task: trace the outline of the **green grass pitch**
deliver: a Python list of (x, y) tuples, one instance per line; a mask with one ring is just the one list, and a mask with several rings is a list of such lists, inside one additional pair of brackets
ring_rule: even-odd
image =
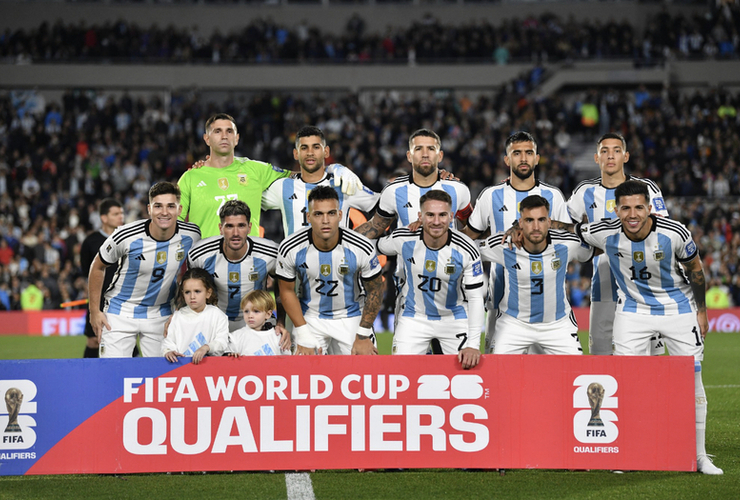
[[(724, 475), (711, 477), (695, 473), (660, 472), (632, 472), (617, 474), (606, 471), (577, 472), (545, 470), (507, 470), (504, 475), (494, 472), (447, 470), (411, 470), (395, 472), (320, 471), (310, 474), (316, 499), (450, 499), (518, 498), (535, 499), (740, 499), (740, 354), (740, 334), (709, 333), (703, 368), (709, 403), (707, 450), (716, 456), (715, 463), (726, 471)], [(287, 499), (284, 473), (239, 473), (175, 474), (91, 475), (0, 477), (0, 499), (49, 499), (148, 498), (182, 500), (183, 496), (203, 499), (218, 498)], [(55, 358), (81, 357), (85, 344), (85, 337), (42, 337), (0, 336), (0, 359)], [(391, 334), (379, 334), (378, 340), (381, 353), (390, 353)], [(582, 335), (581, 341), (587, 351), (586, 335)]]

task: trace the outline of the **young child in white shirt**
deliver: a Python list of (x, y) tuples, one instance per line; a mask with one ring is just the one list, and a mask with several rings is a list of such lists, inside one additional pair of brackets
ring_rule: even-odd
[(193, 364), (199, 364), (206, 355), (215, 356), (221, 356), (228, 345), (228, 317), (216, 306), (218, 299), (210, 273), (200, 268), (192, 268), (185, 272), (179, 285), (176, 300), (177, 310), (173, 315), (162, 344), (162, 353), (167, 360), (174, 363), (179, 357), (192, 356)]
[(280, 346), (280, 336), (276, 334), (274, 327), (266, 323), (276, 309), (276, 304), (271, 294), (263, 290), (254, 290), (243, 297), (240, 305), (242, 310), (246, 326), (229, 334), (229, 343), (228, 352), (230, 356), (237, 357), (241, 355), (291, 355), (291, 350), (282, 350)]

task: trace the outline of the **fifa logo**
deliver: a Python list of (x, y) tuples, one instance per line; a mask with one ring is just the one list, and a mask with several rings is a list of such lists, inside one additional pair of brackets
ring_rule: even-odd
[(618, 383), (614, 377), (607, 375), (580, 375), (575, 379), (573, 384), (576, 388), (573, 394), (573, 408), (579, 410), (575, 414), (573, 422), (574, 437), (581, 443), (613, 443), (617, 438), (619, 433), (618, 426), (614, 423), (618, 421), (617, 414), (610, 409), (618, 409), (618, 399), (615, 395), (618, 388)]
[(0, 408), (0, 430), (2, 434), (0, 441), (0, 450), (21, 450), (30, 448), (36, 443), (36, 434), (34, 429), (37, 421), (30, 415), (36, 413), (37, 402), (33, 401), (37, 393), (36, 385), (31, 380), (0, 380), (0, 394), (3, 398), (3, 404)]

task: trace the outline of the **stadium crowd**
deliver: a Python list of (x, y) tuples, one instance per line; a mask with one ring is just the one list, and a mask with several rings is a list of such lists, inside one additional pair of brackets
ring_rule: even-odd
[[(534, 99), (526, 97), (527, 77), (495, 93), (472, 98), (465, 94), (406, 96), (391, 92), (379, 94), (295, 94), (263, 93), (237, 97), (223, 106), (236, 119), (242, 139), (236, 152), (292, 169), (292, 136), (304, 124), (315, 124), (326, 132), (334, 161), (350, 166), (370, 188), (379, 191), (395, 169), (408, 169), (405, 157), (409, 132), (420, 126), (440, 131), (445, 154), (443, 166), (467, 183), (474, 198), (486, 186), (502, 181), (509, 173), (502, 161), (504, 140), (513, 130), (531, 130), (538, 140), (541, 158), (537, 174), (541, 180), (559, 186), (567, 198), (577, 183), (568, 146), (576, 137), (590, 139), (599, 129), (618, 130), (625, 134), (631, 156), (628, 172), (657, 181), (666, 196), (671, 216), (690, 225), (699, 245), (709, 280), (726, 288), (735, 304), (740, 304), (739, 254), (740, 250), (740, 170), (735, 160), (740, 154), (737, 111), (740, 96), (720, 89), (683, 94), (673, 89), (589, 92)], [(10, 92), (0, 102), (0, 308), (21, 309), (24, 295), (40, 297), (43, 308), (56, 308), (64, 301), (85, 298), (85, 278), (79, 271), (79, 245), (88, 231), (101, 227), (96, 205), (101, 198), (114, 195), (123, 202), (127, 222), (146, 216), (147, 191), (154, 181), (175, 180), (196, 160), (205, 155), (202, 133), (205, 118), (222, 109), (193, 93), (175, 94), (167, 107), (158, 95), (109, 94), (66, 90), (60, 102), (47, 102), (41, 93)], [(587, 305), (587, 282), (578, 278), (578, 269), (571, 270), (574, 304)], [(588, 128), (582, 123), (582, 107), (587, 102), (594, 103), (600, 120)], [(267, 227), (268, 235), (281, 229)]]
[(494, 61), (499, 64), (517, 61), (533, 61), (546, 62), (616, 58), (631, 59), (642, 66), (674, 59), (731, 59), (737, 57), (740, 49), (740, 7), (737, 2), (719, 2), (703, 15), (683, 16), (664, 9), (647, 20), (644, 31), (639, 33), (626, 21), (613, 18), (577, 21), (573, 18), (563, 19), (552, 13), (500, 20), (495, 26), (486, 20), (477, 20), (461, 25), (446, 24), (428, 13), (407, 27), (387, 27), (384, 33), (367, 31), (365, 20), (356, 15), (350, 18), (342, 34), (333, 34), (303, 22), (294, 26), (286, 26), (271, 19), (253, 20), (238, 32), (205, 34), (196, 26), (184, 28), (154, 25), (145, 27), (123, 20), (101, 24), (46, 22), (31, 30), (7, 30), (0, 37), (0, 60), (22, 63), (55, 62), (105, 62), (236, 63), (278, 63), (302, 61), (333, 63), (362, 63), (466, 61)]

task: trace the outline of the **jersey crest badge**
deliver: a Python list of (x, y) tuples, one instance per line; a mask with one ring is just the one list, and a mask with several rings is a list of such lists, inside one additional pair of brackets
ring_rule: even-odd
[(436, 261), (430, 260), (426, 260), (425, 265), (425, 269), (429, 272), (435, 272), (436, 270)]
[(229, 183), (227, 178), (222, 178), (218, 179), (218, 186), (223, 190), (225, 190), (229, 188)]
[(606, 203), (606, 208), (607, 212), (614, 213), (616, 206), (616, 201), (614, 200), (607, 200)]
[(167, 259), (167, 252), (165, 251), (158, 251), (156, 254), (156, 261), (158, 264), (162, 264), (166, 263)]
[(246, 186), (248, 183), (248, 178), (246, 174), (237, 174), (238, 181), (239, 185), (244, 186)]
[(644, 252), (640, 251), (634, 251), (633, 254), (633, 260), (638, 263), (640, 263), (644, 261)]
[(657, 261), (663, 260), (665, 256), (665, 254), (663, 250), (661, 249), (659, 249), (654, 252), (654, 259)]
[(185, 251), (183, 247), (181, 246), (179, 246), (176, 251), (176, 259), (177, 261), (181, 261), (184, 259), (185, 255)]
[(249, 279), (251, 282), (255, 282), (259, 280), (259, 273), (257, 272), (253, 272), (249, 274)]
[(542, 268), (542, 263), (539, 261), (533, 261), (535, 262), (531, 262), (531, 269), (532, 273), (537, 274), (538, 274), (542, 273), (543, 267)]
[(329, 264), (322, 264), (320, 267), (320, 271), (321, 275), (326, 276), (330, 276), (331, 274), (331, 265)]
[(240, 273), (238, 272), (229, 272), (228, 278), (230, 282), (235, 283), (241, 282), (240, 281)]
[(556, 258), (551, 261), (551, 266), (553, 270), (557, 270), (561, 268), (562, 262), (560, 258)]
[(338, 270), (339, 274), (344, 276), (345, 275), (349, 274), (350, 270), (349, 265), (345, 264), (347, 263), (343, 263), (339, 265)]
[(444, 271), (446, 275), (452, 275), (456, 272), (456, 267), (454, 262), (450, 262), (445, 265)]

